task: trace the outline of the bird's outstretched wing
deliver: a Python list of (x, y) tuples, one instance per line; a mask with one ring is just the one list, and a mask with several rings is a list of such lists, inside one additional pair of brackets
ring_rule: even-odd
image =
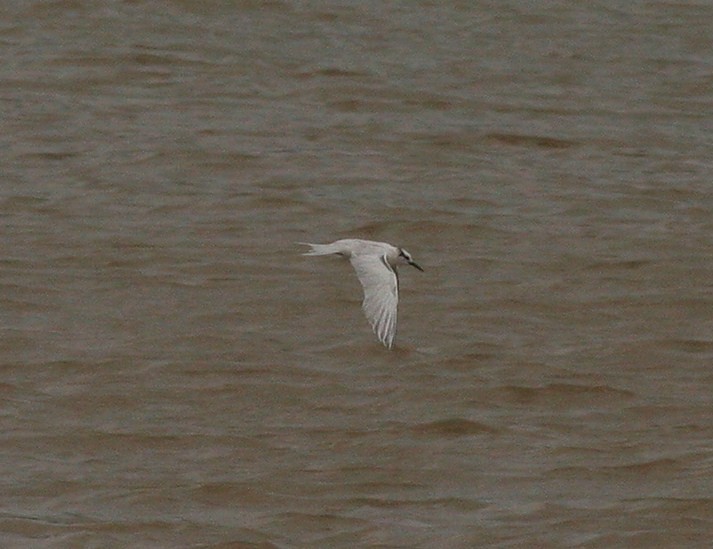
[(396, 272), (389, 264), (385, 255), (354, 255), (350, 259), (364, 291), (364, 297), (362, 308), (373, 330), (382, 344), (391, 350), (396, 332), (398, 296), (398, 277)]

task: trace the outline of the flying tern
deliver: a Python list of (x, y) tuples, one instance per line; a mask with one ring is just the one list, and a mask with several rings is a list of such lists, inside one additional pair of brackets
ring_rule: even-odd
[(423, 272), (421, 267), (415, 263), (411, 255), (405, 249), (383, 242), (355, 239), (343, 239), (327, 244), (299, 243), (312, 248), (303, 255), (316, 256), (336, 254), (349, 259), (363, 288), (364, 294), (362, 309), (374, 332), (382, 344), (390, 350), (393, 346), (396, 331), (399, 282), (397, 268), (398, 264), (408, 264)]

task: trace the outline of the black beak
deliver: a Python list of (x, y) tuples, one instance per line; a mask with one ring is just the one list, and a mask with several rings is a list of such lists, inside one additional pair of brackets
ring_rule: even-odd
[(424, 269), (423, 269), (417, 264), (413, 261), (409, 261), (408, 263), (412, 266), (418, 269), (419, 271), (424, 272)]

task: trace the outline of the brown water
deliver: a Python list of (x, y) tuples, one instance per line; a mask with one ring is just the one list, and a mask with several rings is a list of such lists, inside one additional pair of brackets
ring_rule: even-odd
[[(710, 547), (713, 525), (713, 8), (709, 2), (456, 2), (140, 1), (15, 1), (0, 14), (0, 229), (0, 399), (0, 547), (424, 547)], [(360, 287), (349, 265), (336, 258), (302, 258), (297, 241), (327, 242), (344, 236), (377, 239), (405, 246), (427, 272), (402, 269), (399, 336), (393, 353), (379, 346), (360, 311)]]

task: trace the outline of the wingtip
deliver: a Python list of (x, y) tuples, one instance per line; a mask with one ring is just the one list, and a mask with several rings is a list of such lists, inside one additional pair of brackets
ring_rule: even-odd
[(392, 335), (391, 338), (388, 334), (383, 337), (384, 338), (380, 337), (379, 337), (378, 333), (377, 336), (384, 347), (385, 347), (389, 350), (392, 350), (394, 346), (394, 338)]

